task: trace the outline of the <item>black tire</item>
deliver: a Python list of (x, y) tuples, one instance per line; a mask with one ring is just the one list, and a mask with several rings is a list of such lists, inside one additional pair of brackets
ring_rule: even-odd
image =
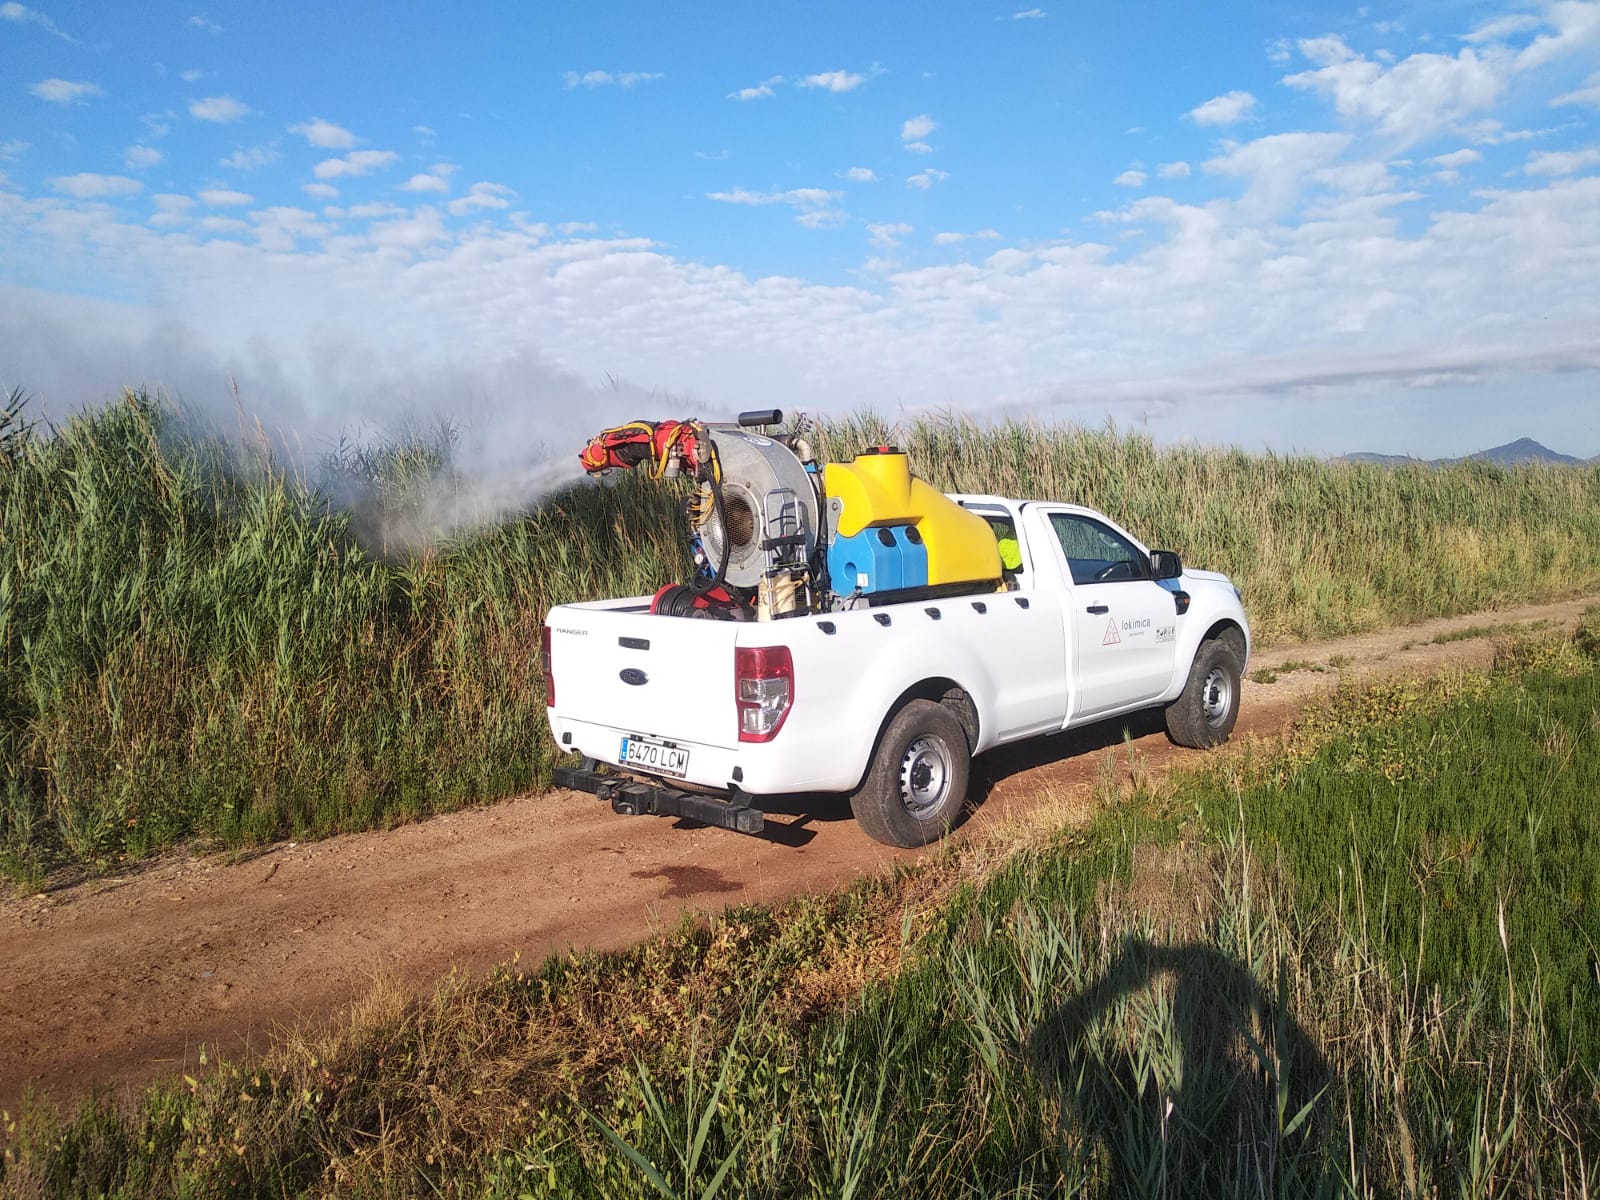
[(864, 830), (879, 843), (912, 849), (940, 839), (955, 824), (967, 797), (971, 753), (963, 726), (949, 710), (930, 700), (913, 700), (904, 705), (887, 724), (860, 788), (850, 798), (853, 813)]
[(1221, 640), (1213, 639), (1202, 643), (1196, 653), (1183, 692), (1165, 711), (1166, 727), (1170, 739), (1178, 745), (1200, 749), (1210, 748), (1226, 743), (1233, 730), (1239, 713), (1241, 668), (1237, 654), (1231, 646)]

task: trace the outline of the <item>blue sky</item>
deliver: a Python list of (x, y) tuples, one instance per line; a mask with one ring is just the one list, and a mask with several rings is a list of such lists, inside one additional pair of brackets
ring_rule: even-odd
[(411, 410), (456, 413), (497, 439), (565, 443), (599, 420), (777, 404), (795, 410), (944, 410), (1143, 427), (1156, 436), (1287, 450), (1463, 453), (1528, 433), (1569, 454), (1600, 455), (1600, 3), (1445, 3), (1392, 5), (654, 4), (327, 6), (0, 3), (0, 385), (20, 385), (57, 411), (108, 396), (124, 383), (162, 385), (198, 405), (232, 405), (231, 389), (270, 422), (313, 435)]

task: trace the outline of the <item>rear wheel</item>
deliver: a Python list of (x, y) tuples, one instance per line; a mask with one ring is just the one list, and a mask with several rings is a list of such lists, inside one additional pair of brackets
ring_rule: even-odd
[(899, 710), (886, 727), (861, 787), (851, 797), (851, 807), (859, 823), (871, 837), (886, 844), (908, 848), (924, 845), (945, 835), (959, 816), (968, 791), (970, 753), (964, 728), (949, 710), (930, 700), (912, 700)]
[(1171, 740), (1180, 745), (1193, 748), (1210, 748), (1228, 741), (1237, 719), (1240, 701), (1240, 663), (1234, 649), (1225, 642), (1213, 639), (1202, 643), (1197, 651), (1183, 692), (1165, 711), (1167, 731)]

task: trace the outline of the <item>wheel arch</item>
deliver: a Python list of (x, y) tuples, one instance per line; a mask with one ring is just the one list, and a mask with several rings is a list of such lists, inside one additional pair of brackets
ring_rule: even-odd
[(1246, 666), (1249, 649), (1249, 640), (1242, 627), (1235, 621), (1230, 618), (1223, 618), (1214, 622), (1206, 631), (1200, 640), (1201, 645), (1208, 641), (1219, 640), (1233, 648), (1239, 660), (1241, 674)]
[(961, 726), (967, 738), (967, 750), (970, 757), (977, 745), (981, 727), (981, 720), (976, 702), (969, 691), (958, 682), (947, 677), (929, 677), (906, 687), (889, 705), (882, 716), (861, 774), (861, 780), (871, 768), (888, 726), (905, 705), (915, 700), (929, 700), (949, 710)]

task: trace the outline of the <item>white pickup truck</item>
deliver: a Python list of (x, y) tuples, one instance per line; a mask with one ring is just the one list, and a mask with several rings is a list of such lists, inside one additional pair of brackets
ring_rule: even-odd
[(992, 524), (1011, 564), (1001, 590), (760, 622), (702, 620), (651, 614), (649, 596), (556, 606), (548, 614), (543, 649), (548, 718), (558, 748), (584, 756), (582, 766), (556, 768), (555, 784), (594, 792), (620, 812), (676, 815), (743, 832), (762, 830), (761, 798), (798, 793), (846, 793), (859, 824), (879, 842), (910, 848), (940, 838), (963, 813), (972, 757), (999, 746), (1149, 708), (1164, 708), (1169, 736), (1182, 746), (1211, 747), (1228, 739), (1237, 717), (1241, 679), (1250, 651), (1249, 627), (1237, 588), (1222, 574), (1185, 569), (1173, 552), (1151, 551), (1101, 513), (1067, 504), (959, 494), (950, 498)]

